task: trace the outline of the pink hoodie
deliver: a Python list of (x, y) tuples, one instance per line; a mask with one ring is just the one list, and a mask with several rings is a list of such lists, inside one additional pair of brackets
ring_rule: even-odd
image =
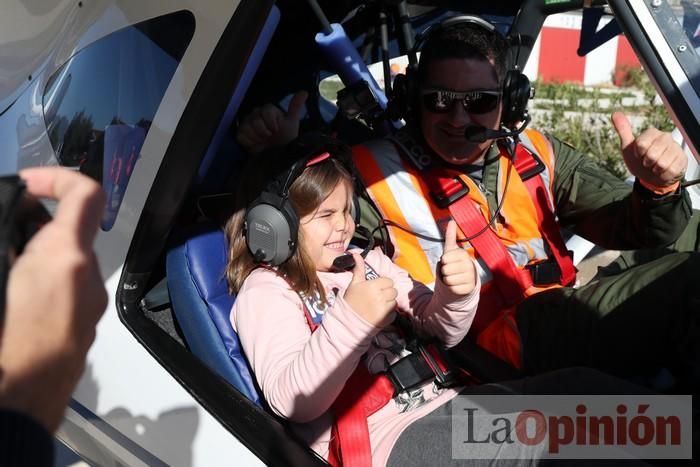
[[(356, 314), (342, 296), (353, 278), (352, 272), (334, 273), (318, 273), (328, 295), (335, 297), (331, 306), (324, 309), (315, 308), (312, 313), (323, 313), (323, 320), (315, 333), (311, 333), (299, 295), (286, 282), (272, 271), (260, 268), (251, 273), (242, 286), (231, 312), (230, 321), (239, 335), (242, 346), (268, 404), (279, 415), (290, 420), (294, 427), (316, 452), (327, 458), (333, 417), (329, 409), (363, 356), (368, 354), (362, 362), (367, 365), (372, 374), (382, 370), (408, 352), (401, 347), (406, 344), (393, 326), (382, 329), (372, 325)], [(455, 345), (467, 334), (477, 308), (480, 282), (468, 296), (455, 296), (438, 279), (434, 293), (424, 285), (413, 281), (408, 274), (377, 249), (368, 254), (366, 261), (379, 276), (391, 278), (398, 293), (397, 302), (399, 311), (411, 318), (414, 330), (420, 335), (435, 336), (449, 346)], [(384, 466), (395, 443), (402, 431), (413, 422), (456, 396), (461, 388), (439, 389), (429, 382), (423, 388), (393, 400), (368, 419), (374, 466)]]

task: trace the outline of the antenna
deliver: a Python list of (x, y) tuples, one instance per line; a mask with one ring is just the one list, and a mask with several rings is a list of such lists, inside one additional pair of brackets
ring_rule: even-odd
[(310, 6), (317, 18), (321, 24), (322, 32), (326, 35), (330, 35), (333, 31), (331, 26), (328, 20), (320, 6), (316, 0), (307, 0)]

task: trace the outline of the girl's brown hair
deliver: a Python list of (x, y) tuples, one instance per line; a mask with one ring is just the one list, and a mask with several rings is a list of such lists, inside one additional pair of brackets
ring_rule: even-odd
[[(274, 176), (273, 170), (285, 156), (279, 152), (252, 156), (240, 178), (242, 182), (237, 193), (234, 212), (226, 224), (225, 231), (229, 247), (227, 266), (225, 272), (230, 291), (233, 295), (239, 291), (246, 277), (261, 264), (255, 262), (244, 237), (244, 221), (247, 207), (255, 200)], [(340, 160), (332, 154), (328, 159), (306, 168), (291, 185), (289, 191), (289, 200), (299, 219), (314, 212), (331, 193), (339, 183), (348, 183), (348, 189), (353, 190), (352, 174)], [(297, 241), (297, 248), (289, 259), (277, 267), (277, 273), (285, 278), (295, 291), (306, 296), (314, 296), (317, 292), (323, 302), (327, 299), (317, 275), (315, 265), (303, 247), (302, 233), (300, 228)], [(320, 149), (319, 154), (326, 151)]]

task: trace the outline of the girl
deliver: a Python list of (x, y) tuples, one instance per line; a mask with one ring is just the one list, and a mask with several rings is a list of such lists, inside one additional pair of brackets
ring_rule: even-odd
[[(275, 413), (289, 420), (316, 452), (336, 463), (340, 455), (348, 463), (343, 447), (330, 446), (332, 428), (337, 440), (343, 437), (341, 425), (333, 428), (334, 421), (348, 415), (348, 406), (355, 403), (371, 379), (361, 379), (365, 368), (372, 374), (378, 374), (410, 351), (406, 347), (409, 336), (393, 323), (397, 314), (408, 321), (416, 335), (436, 337), (447, 346), (458, 344), (468, 331), (477, 307), (480, 285), (474, 264), (466, 252), (457, 245), (455, 221), (450, 221), (446, 228), (445, 252), (442, 256), (434, 291), (412, 279), (379, 250), (370, 251), (364, 260), (357, 250), (350, 249), (356, 264), (351, 271), (335, 272), (332, 262), (347, 250), (355, 229), (353, 215), (353, 179), (343, 159), (349, 160), (347, 147), (327, 139), (321, 145), (307, 150), (307, 156), (317, 156), (302, 166), (268, 178), (267, 187), (250, 190), (254, 175), (284, 164), (284, 154), (267, 159), (255, 158), (255, 170), (242, 178), (249, 184), (241, 189), (241, 206), (228, 222), (226, 231), (230, 244), (229, 263), (226, 272), (231, 291), (238, 295), (230, 317), (266, 401)], [(459, 390), (439, 388), (430, 380), (420, 387), (391, 396), (370, 417), (362, 417), (371, 447), (371, 464), (385, 465), (394, 444), (406, 427), (457, 395)], [(262, 192), (290, 205), (298, 219), (298, 238), (289, 258), (275, 267), (259, 263), (265, 252), (249, 246), (252, 234), (269, 233), (266, 227), (245, 218), (252, 199)]]

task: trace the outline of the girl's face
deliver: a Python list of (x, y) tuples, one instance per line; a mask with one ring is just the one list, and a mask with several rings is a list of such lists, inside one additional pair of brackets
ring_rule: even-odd
[(316, 210), (300, 219), (300, 228), (302, 235), (302, 246), (313, 261), (317, 271), (330, 271), (334, 260), (345, 252), (355, 231), (355, 226), (350, 211), (352, 205), (351, 190), (347, 183), (343, 182), (338, 184), (331, 193)]

